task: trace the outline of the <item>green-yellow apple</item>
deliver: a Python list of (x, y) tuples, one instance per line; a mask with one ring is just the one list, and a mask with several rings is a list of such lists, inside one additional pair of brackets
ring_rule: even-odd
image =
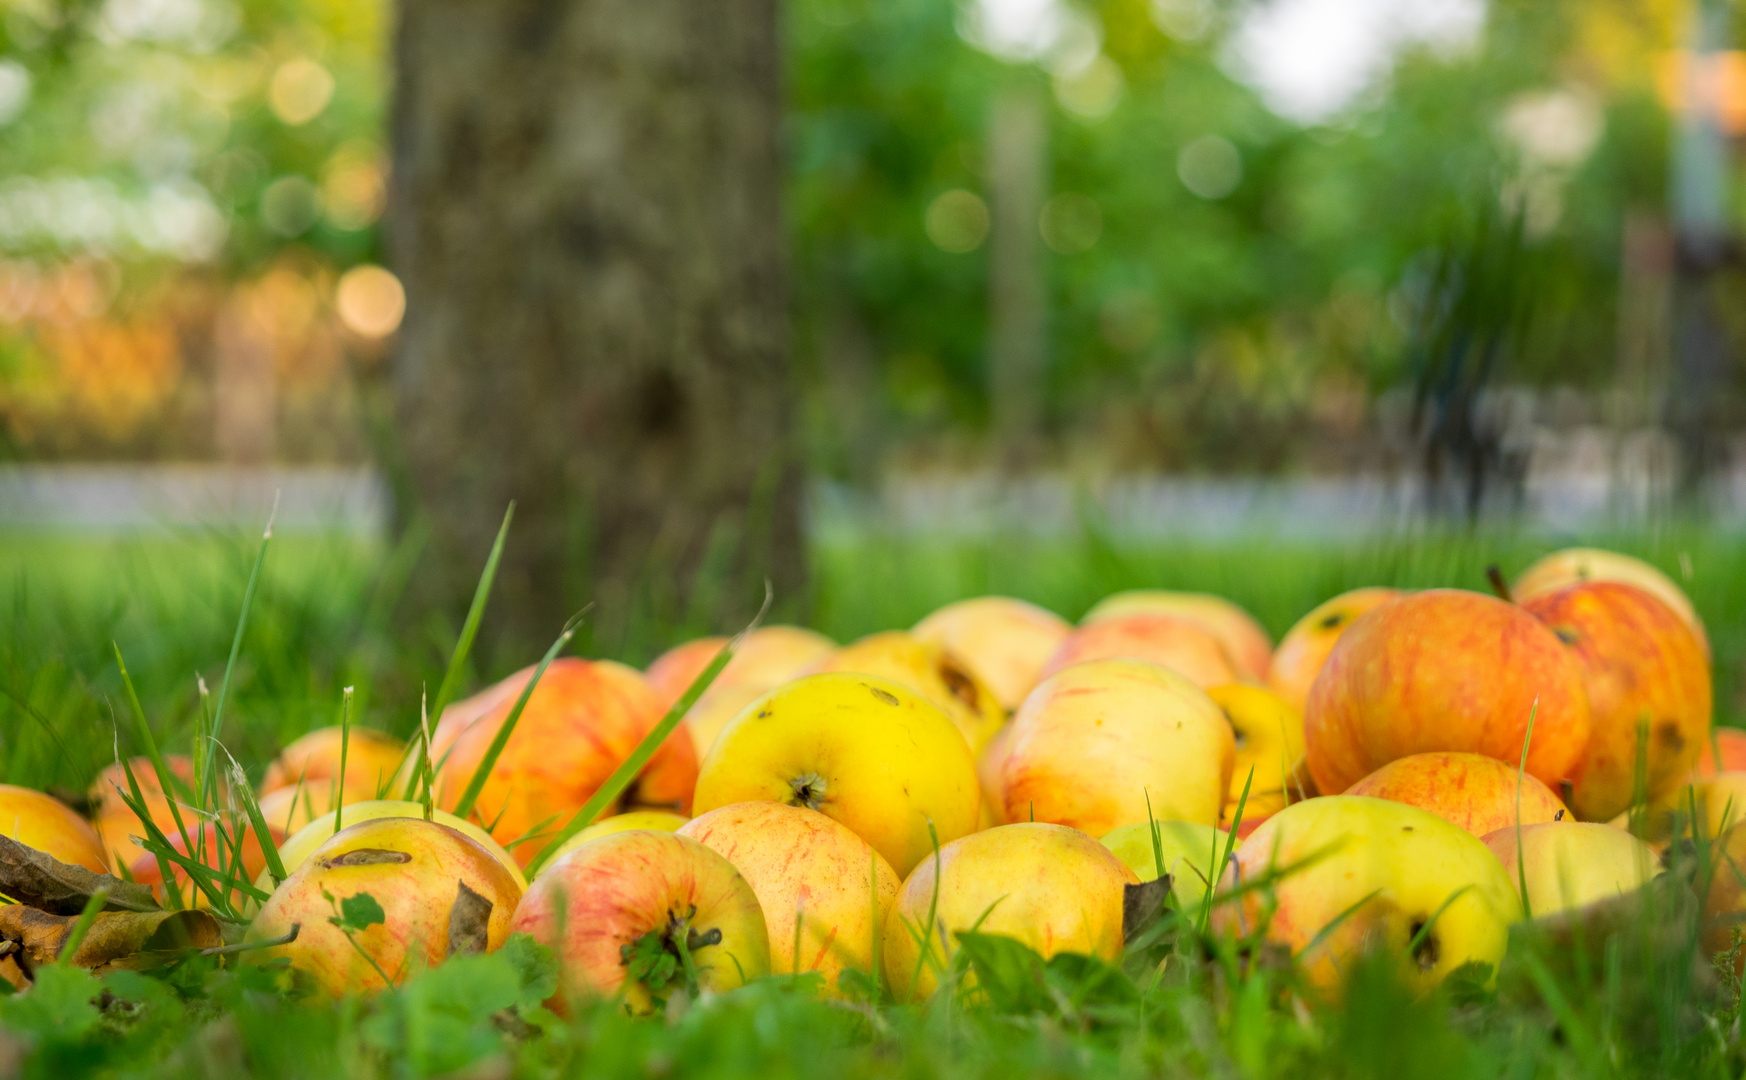
[(1016, 710), (1030, 690), (1041, 680), (1043, 666), (1073, 628), (1057, 614), (1022, 600), (998, 596), (984, 596), (949, 603), (918, 622), (912, 632), (917, 639), (940, 645), (957, 656), (993, 693), (1000, 706), (1009, 712)]
[(1234, 756), (1233, 733), (1222, 712), (1206, 693), (1173, 671), (1139, 660), (1106, 660), (1074, 665), (1047, 679), (1034, 690), (1010, 723), (1010, 735), (1004, 739), (998, 782), (1006, 822), (1047, 822), (1072, 826), (1097, 836), (1123, 825), (1155, 819), (1218, 823), (1231, 778)]
[(829, 654), (813, 665), (812, 672), (857, 672), (886, 678), (913, 688), (948, 716), (963, 734), (973, 755), (980, 752), (1006, 719), (1006, 713), (987, 686), (977, 678), (963, 660), (939, 644), (927, 642), (901, 630), (872, 634)]
[(600, 819), (580, 830), (553, 853), (550, 859), (554, 860), (582, 845), (605, 836), (624, 831), (643, 830), (675, 832), (690, 819), (668, 811), (645, 811), (629, 812)]
[(1343, 593), (1314, 608), (1289, 629), (1273, 653), (1266, 677), (1267, 685), (1301, 712), (1306, 706), (1311, 686), (1337, 641), (1351, 623), (1361, 615), (1401, 595), (1399, 590), (1382, 587), (1364, 587)]
[[(613, 662), (565, 658), (554, 661), (542, 677), (474, 805), (472, 819), (483, 824), (526, 865), (543, 844), (532, 835), (567, 823), (657, 724), (666, 712), (659, 699), (637, 671)], [(470, 701), (446, 712), (432, 738), (432, 759), (440, 762), (436, 786), (439, 805), (453, 810), (513, 706), (514, 693), (494, 695), (492, 707), (481, 712)], [(696, 776), (696, 760), (690, 736), (681, 726), (661, 746), (621, 800), (621, 806), (687, 810)], [(511, 676), (525, 686), (525, 676)]]
[(1520, 762), (1531, 719), (1533, 732), (1526, 770), (1555, 790), (1574, 775), (1590, 736), (1589, 704), (1579, 661), (1548, 627), (1521, 608), (1486, 595), (1461, 590), (1437, 589), (1406, 595), (1363, 614), (1342, 634), (1313, 685), (1305, 717), (1306, 760), (1321, 792), (1336, 795), (1392, 760), (1429, 751), (1472, 751), (1508, 762)]
[(727, 859), (750, 884), (762, 909), (769, 938), (771, 971), (776, 975), (818, 971), (823, 977), (826, 996), (840, 996), (839, 977), (845, 969), (874, 972), (876, 940), (901, 882), (888, 863), (850, 829), (817, 811), (771, 802), (747, 802), (721, 807), (695, 818), (678, 829), (678, 835), (693, 838)]
[(1539, 780), (1493, 758), (1471, 753), (1434, 752), (1411, 755), (1392, 761), (1347, 789), (1346, 794), (1386, 799), (1418, 807), (1481, 837), (1519, 822), (1524, 825), (1561, 821), (1568, 813), (1560, 799)]
[(1198, 822), (1158, 821), (1158, 846), (1154, 848), (1153, 822), (1134, 823), (1120, 827), (1103, 836), (1100, 842), (1109, 849), (1144, 883), (1159, 878), (1159, 855), (1163, 861), (1163, 872), (1172, 876), (1171, 892), (1176, 909), (1186, 912), (1198, 912), (1207, 900), (1215, 862), (1224, 857), (1229, 839), (1228, 832)]
[(1689, 597), (1672, 579), (1650, 564), (1634, 557), (1600, 549), (1586, 548), (1569, 548), (1546, 555), (1529, 566), (1513, 583), (1512, 594), (1517, 603), (1524, 603), (1543, 593), (1586, 581), (1610, 581), (1633, 585), (1648, 591), (1673, 609), (1691, 628), (1708, 656), (1710, 648), (1705, 628)]
[(15, 785), (0, 784), (0, 833), (20, 843), (50, 855), (61, 862), (82, 866), (97, 873), (108, 873), (109, 861), (101, 839), (93, 827), (70, 808), (46, 793)]
[(1205, 593), (1158, 590), (1135, 590), (1112, 595), (1095, 605), (1081, 621), (1085, 624), (1110, 617), (1139, 613), (1168, 615), (1188, 619), (1202, 625), (1217, 638), (1244, 678), (1258, 680), (1266, 677), (1272, 651), (1271, 639), (1263, 627), (1244, 608), (1222, 597)]
[(1044, 667), (1045, 678), (1074, 665), (1097, 660), (1122, 659), (1143, 660), (1168, 668), (1204, 688), (1237, 682), (1242, 676), (1223, 644), (1203, 624), (1182, 616), (1147, 612), (1107, 615), (1077, 627), (1063, 642)]
[[(461, 832), (420, 818), (380, 818), (349, 826), (320, 846), (268, 899), (249, 926), (249, 941), (276, 940), (298, 925), (296, 940), (247, 954), (256, 963), (284, 956), (332, 996), (384, 990), (388, 978), (398, 982), (461, 951), (493, 951), (505, 942), (522, 890), (499, 860)], [(345, 915), (345, 902), (366, 893), (380, 906), (384, 921), (348, 931), (331, 920)]]
[(260, 789), (261, 794), (301, 784), (309, 788), (331, 787), (339, 776), (343, 736), (345, 743), (345, 789), (362, 799), (373, 798), (390, 790), (406, 759), (406, 746), (399, 740), (377, 730), (355, 726), (344, 737), (339, 726), (315, 729), (290, 743), (268, 767)]
[(1590, 704), (1591, 730), (1587, 746), (1572, 778), (1571, 808), (1585, 820), (1607, 820), (1628, 808), (1633, 800), (1641, 742), (1647, 792), (1651, 799), (1671, 791), (1685, 779), (1709, 738), (1713, 692), (1708, 658), (1697, 637), (1675, 611), (1652, 594), (1636, 586), (1614, 582), (1585, 582), (1541, 593), (1525, 601), (1523, 606), (1553, 630), (1579, 659)]
[(985, 830), (947, 845), (918, 865), (903, 885), (886, 921), (883, 964), (893, 995), (901, 1001), (931, 997), (958, 947), (957, 934), (970, 930), (1015, 938), (1046, 958), (1066, 951), (1116, 960), (1123, 945), (1124, 887), (1140, 879), (1107, 848), (1079, 830), (1044, 823), (1019, 823)]
[(838, 672), (807, 676), (786, 684), (748, 705), (724, 728), (701, 765), (693, 807), (697, 815), (738, 802), (771, 801), (817, 810), (847, 826), (883, 856), (901, 876), (940, 845), (976, 830), (979, 795), (975, 766), (965, 739), (950, 719), (919, 692), (907, 686), (871, 675)]
[(1525, 877), (1531, 914), (1540, 918), (1627, 893), (1647, 883), (1660, 869), (1658, 856), (1651, 846), (1610, 824), (1580, 822), (1556, 822), (1501, 828), (1482, 838), (1503, 865), (1511, 883), (1519, 889)]
[(1246, 818), (1274, 812), (1288, 803), (1287, 784), (1293, 765), (1304, 755), (1303, 720), (1301, 712), (1272, 691), (1244, 682), (1208, 688), (1207, 693), (1222, 710), (1233, 731), (1235, 754), (1227, 802), (1234, 807), (1247, 785), (1248, 797), (1244, 812)]
[(1414, 806), (1369, 797), (1343, 795), (1309, 799), (1280, 810), (1245, 840), (1221, 880), (1220, 893), (1279, 874), (1273, 885), (1215, 901), (1212, 924), (1216, 932), (1250, 942), (1257, 940), (1288, 946), (1314, 986), (1336, 993), (1350, 964), (1360, 952), (1380, 948), (1397, 956), (1406, 986), (1428, 992), (1453, 970), (1471, 961), (1496, 966), (1504, 954), (1510, 924), (1519, 914), (1519, 902), (1500, 862), (1478, 837)]
[(575, 997), (622, 995), (626, 1010), (644, 1014), (685, 984), (688, 969), (694, 970), (700, 991), (726, 991), (770, 972), (770, 951), (764, 916), (750, 884), (725, 858), (690, 837), (650, 830), (630, 830), (612, 834), (576, 848), (547, 866), (534, 880), (513, 917), (512, 932), (527, 933), (558, 952), (567, 982), (549, 1003), (562, 1013)]

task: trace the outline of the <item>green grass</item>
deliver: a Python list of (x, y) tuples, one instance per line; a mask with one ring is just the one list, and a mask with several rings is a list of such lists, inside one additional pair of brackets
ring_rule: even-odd
[[(1746, 1064), (1738, 1029), (1738, 988), (1697, 959), (1688, 916), (1669, 909), (1635, 913), (1619, 934), (1561, 941), (1522, 935), (1492, 990), (1456, 987), (1416, 1000), (1383, 962), (1361, 964), (1342, 1003), (1319, 1004), (1295, 986), (1290, 968), (1215, 956), (1189, 929), (1129, 956), (1117, 982), (1027, 968), (1008, 994), (914, 1006), (825, 1004), (778, 978), (654, 1022), (625, 1020), (606, 1005), (563, 1021), (537, 1007), (551, 970), (523, 951), (440, 968), (371, 1003), (294, 1001), (279, 993), (282, 976), (197, 959), (150, 975), (52, 970), (30, 994), (0, 999), (0, 1075), (60, 1076), (524, 1076), (792, 1078), (893, 1076), (1019, 1080), (1119, 1076), (1741, 1076)], [(135, 753), (111, 642), (121, 648), (160, 746), (185, 751), (200, 713), (197, 675), (216, 692), (259, 537), (196, 535), (149, 538), (0, 536), (0, 780), (79, 791), (116, 752)], [(1059, 541), (958, 542), (873, 539), (816, 548), (810, 622), (841, 640), (912, 622), (945, 601), (988, 591), (1026, 597), (1074, 618), (1107, 592), (1144, 585), (1219, 592), (1247, 606), (1276, 636), (1318, 601), (1358, 584), (1484, 586), (1490, 562), (1512, 574), (1555, 544), (1531, 537), (1482, 534), (1408, 537), (1347, 546), (1262, 538), (1217, 544), (1117, 545), (1094, 535)], [(350, 540), (276, 537), (242, 643), (221, 739), (255, 776), (280, 745), (311, 727), (338, 722), (342, 687), (356, 685), (355, 720), (407, 736), (416, 723), (420, 692), (441, 683), (464, 613), (407, 624), (397, 612), (407, 570), (396, 554)], [(1583, 538), (1647, 557), (1687, 584), (1716, 645), (1718, 715), (1736, 719), (1739, 661), (1746, 652), (1746, 552), (1727, 538), (1694, 531), (1653, 537)], [(639, 664), (686, 634), (733, 627), (658, 628), (594, 650)], [(464, 690), (503, 672), (468, 669)]]

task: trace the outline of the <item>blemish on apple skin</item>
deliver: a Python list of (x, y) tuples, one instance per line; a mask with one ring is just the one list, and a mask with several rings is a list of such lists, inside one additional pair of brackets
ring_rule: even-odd
[(879, 687), (868, 687), (874, 697), (888, 705), (893, 706), (899, 705), (899, 699), (894, 695), (880, 688)]

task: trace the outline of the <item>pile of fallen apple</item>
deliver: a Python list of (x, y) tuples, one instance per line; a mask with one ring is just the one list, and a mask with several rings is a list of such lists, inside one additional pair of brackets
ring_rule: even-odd
[[(253, 962), (283, 957), (330, 993), (371, 992), (460, 951), (495, 949), (521, 931), (553, 947), (565, 972), (555, 1008), (580, 995), (615, 996), (642, 1012), (683, 988), (718, 992), (763, 974), (816, 972), (827, 996), (885, 985), (897, 1000), (924, 998), (942, 985), (963, 931), (1010, 936), (1041, 953), (1121, 954), (1126, 887), (1169, 876), (1172, 904), (1218, 934), (1291, 950), (1312, 983), (1332, 987), (1357, 951), (1387, 949), (1412, 984), (1428, 988), (1467, 963), (1498, 964), (1514, 921), (1552, 916), (1636, 891), (1661, 872), (1666, 847), (1694, 834), (1714, 840), (1729, 865), (1746, 855), (1746, 828), (1733, 828), (1746, 786), (1746, 734), (1713, 729), (1709, 642), (1686, 594), (1660, 571), (1623, 555), (1575, 548), (1534, 563), (1503, 598), (1473, 591), (1356, 589), (1311, 610), (1274, 647), (1260, 625), (1231, 602), (1204, 594), (1140, 590), (1106, 598), (1077, 627), (1029, 603), (993, 596), (951, 603), (915, 625), (841, 646), (810, 630), (775, 625), (753, 631), (612, 808), (559, 846), (551, 841), (651, 732), (726, 643), (717, 637), (683, 643), (641, 672), (611, 661), (559, 659), (543, 671), (506, 743), (498, 737), (533, 668), (446, 709), (426, 738), (434, 807), (381, 797), (404, 791), (409, 749), (374, 731), (321, 729), (287, 747), (265, 775), (259, 801), (286, 877), (276, 882), (255, 836), (242, 861), (265, 895), (249, 929)], [(3, 788), (0, 810), (13, 837), (64, 860), (162, 888), (161, 861), (142, 847), (113, 768), (93, 785), (94, 826), (42, 793)], [(1746, 906), (1745, 876), (1717, 873), (1704, 901), (1707, 949), (1729, 949)], [(172, 797), (142, 770), (143, 797), (168, 834)], [(445, 812), (495, 751), (466, 820)]]

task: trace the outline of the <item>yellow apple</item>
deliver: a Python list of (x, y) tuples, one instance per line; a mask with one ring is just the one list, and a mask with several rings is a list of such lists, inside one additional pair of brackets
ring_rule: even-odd
[(1380, 587), (1365, 587), (1343, 593), (1314, 608), (1290, 628), (1273, 653), (1266, 678), (1267, 685), (1301, 713), (1306, 706), (1311, 686), (1337, 641), (1351, 623), (1362, 614), (1401, 595), (1400, 590)]
[(1041, 678), (1044, 665), (1073, 627), (1055, 613), (1025, 601), (1001, 596), (985, 596), (949, 603), (918, 622), (911, 632), (917, 639), (942, 646), (957, 656), (991, 690), (1001, 707), (1010, 712), (1016, 708)]
[(929, 823), (943, 845), (976, 829), (979, 794), (974, 761), (959, 729), (919, 692), (896, 682), (865, 674), (827, 673), (797, 679), (752, 702), (723, 729), (701, 766), (693, 804), (696, 815), (740, 801), (773, 801), (817, 810), (847, 826), (887, 859), (899, 874), (906, 873), (934, 848)]
[[(385, 974), (398, 982), (429, 966), (439, 965), (456, 950), (471, 948), (493, 951), (504, 944), (522, 891), (501, 861), (455, 829), (418, 818), (381, 818), (349, 826), (323, 844), (269, 898), (249, 926), (249, 941), (274, 940), (301, 926), (295, 941), (246, 954), (253, 963), (285, 957), (331, 995), (378, 992), (386, 987)], [(346, 900), (366, 892), (380, 905), (386, 920), (356, 931), (351, 938), (330, 920)], [(465, 941), (451, 936), (462, 929), (470, 934)]]
[(1108, 660), (1076, 665), (1048, 678), (1033, 691), (1011, 722), (998, 777), (1004, 819), (1013, 822), (1051, 822), (1102, 835), (1121, 825), (1154, 819), (1196, 821), (1212, 826), (1218, 822), (1234, 766), (1233, 731), (1217, 705), (1203, 691), (1175, 672), (1137, 660)]
[(1082, 625), (1105, 618), (1140, 613), (1169, 615), (1188, 619), (1203, 626), (1214, 635), (1245, 677), (1259, 681), (1266, 677), (1272, 652), (1271, 640), (1265, 629), (1244, 609), (1229, 600), (1212, 594), (1161, 590), (1133, 590), (1112, 595), (1095, 605), (1082, 620)]
[(1206, 692), (1221, 709), (1233, 731), (1235, 754), (1228, 799), (1235, 804), (1248, 783), (1249, 799), (1244, 815), (1274, 811), (1286, 804), (1286, 784), (1293, 766), (1304, 754), (1303, 719), (1301, 712), (1272, 691), (1254, 685), (1238, 683), (1209, 688)]
[(845, 969), (874, 972), (875, 940), (901, 883), (889, 864), (862, 839), (840, 823), (813, 810), (770, 802), (747, 802), (722, 807), (699, 816), (678, 829), (678, 835), (693, 838), (726, 858), (750, 884), (762, 909), (769, 938), (772, 973), (818, 972), (823, 975), (826, 996), (839, 996), (838, 979)]
[(1224, 857), (1229, 837), (1227, 832), (1198, 822), (1158, 821), (1159, 845), (1154, 849), (1151, 821), (1118, 827), (1102, 837), (1100, 842), (1109, 849), (1144, 883), (1159, 878), (1158, 855), (1162, 854), (1164, 872), (1172, 877), (1171, 891), (1176, 909), (1186, 912), (1198, 912), (1208, 899), (1213, 864)]
[(1675, 611), (1697, 636), (1706, 656), (1710, 655), (1710, 646), (1704, 626), (1689, 597), (1671, 578), (1645, 561), (1615, 552), (1591, 548), (1568, 548), (1546, 555), (1529, 566), (1514, 582), (1511, 593), (1516, 602), (1525, 604), (1537, 596), (1574, 584), (1591, 581), (1617, 582), (1638, 587), (1655, 596)]
[(931, 997), (957, 950), (959, 933), (972, 930), (1015, 938), (1046, 958), (1064, 951), (1115, 959), (1123, 946), (1124, 886), (1140, 881), (1108, 848), (1076, 829), (1041, 823), (1021, 823), (985, 830), (942, 847), (937, 856), (924, 859), (904, 883), (887, 919), (884, 937), (884, 969), (893, 994), (899, 1001)]
[[(1397, 956), (1407, 986), (1423, 993), (1466, 962), (1498, 965), (1506, 948), (1509, 924), (1519, 914), (1519, 903), (1501, 864), (1479, 838), (1430, 813), (1404, 804), (1362, 796), (1338, 795), (1307, 800), (1281, 809), (1245, 840), (1221, 881), (1221, 893), (1274, 872), (1285, 874), (1269, 889), (1255, 890), (1215, 904), (1212, 926), (1221, 934), (1250, 941), (1257, 939), (1290, 947), (1314, 985), (1334, 992), (1352, 961), (1363, 951), (1381, 947)], [(1333, 924), (1312, 953), (1305, 951)]]
[(1482, 838), (1502, 864), (1510, 881), (1519, 888), (1524, 875), (1532, 914), (1536, 919), (1627, 893), (1649, 882), (1661, 869), (1654, 849), (1625, 831), (1606, 824), (1579, 822), (1558, 822), (1537, 824), (1500, 828)]
[(70, 808), (46, 793), (19, 786), (0, 784), (0, 833), (28, 847), (45, 852), (61, 862), (82, 866), (97, 873), (108, 873), (109, 863), (102, 841), (94, 828)]
[[(288, 874), (300, 868), (318, 848), (334, 835), (335, 813), (328, 811), (303, 826), (278, 845), (279, 858)], [(432, 820), (460, 832), (483, 848), (502, 864), (520, 888), (525, 889), (527, 882), (522, 870), (514, 858), (482, 827), (435, 808)], [(399, 800), (371, 800), (346, 805), (341, 823), (347, 827), (368, 821), (386, 818), (423, 818), (423, 804)], [(271, 891), (270, 877), (263, 873), (255, 883), (266, 891)]]
[(915, 689), (939, 709), (959, 728), (974, 754), (979, 753), (1005, 721), (1007, 715), (992, 693), (970, 670), (962, 660), (943, 647), (899, 630), (873, 634), (834, 651), (813, 665), (813, 672), (856, 672), (883, 677)]
[(690, 819), (667, 811), (633, 811), (598, 820), (582, 829), (557, 849), (549, 861), (554, 860), (582, 845), (605, 836), (624, 831), (643, 830), (666, 832), (675, 832)]
[[(575, 997), (623, 995), (627, 1012), (645, 1013), (682, 983), (687, 960), (695, 969), (700, 990), (722, 992), (770, 972), (770, 953), (764, 916), (751, 886), (725, 858), (689, 837), (647, 829), (614, 833), (581, 846), (547, 866), (534, 880), (513, 917), (512, 932), (527, 933), (558, 952), (566, 982), (548, 1004), (563, 1013)], [(661, 985), (629, 977), (633, 952), (648, 935), (672, 958), (680, 976), (677, 982)]]

